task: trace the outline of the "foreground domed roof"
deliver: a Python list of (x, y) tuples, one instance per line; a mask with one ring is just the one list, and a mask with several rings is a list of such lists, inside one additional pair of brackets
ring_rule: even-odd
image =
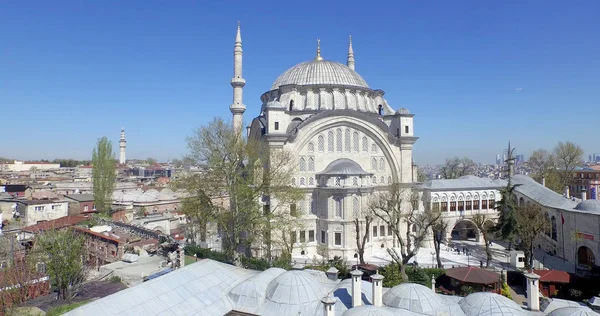
[(587, 307), (563, 307), (555, 310), (548, 314), (548, 316), (596, 316), (600, 315), (589, 308)]
[(390, 307), (400, 308), (408, 310), (413, 312), (425, 314), (435, 314), (437, 310), (443, 309), (445, 306), (445, 302), (440, 297), (427, 287), (419, 284), (409, 283), (403, 283), (392, 288), (383, 295), (383, 304)]
[(468, 295), (458, 303), (467, 316), (482, 316), (499, 315), (512, 316), (510, 315), (519, 316), (524, 316), (525, 314), (519, 305), (515, 302), (501, 295), (487, 292), (479, 292)]
[(276, 79), (271, 88), (273, 90), (278, 89), (280, 86), (293, 84), (298, 85), (324, 85), (351, 86), (363, 88), (369, 88), (365, 80), (356, 72), (343, 64), (335, 62), (323, 60), (313, 60), (298, 64), (288, 69)]
[(383, 307), (378, 307), (371, 305), (363, 305), (361, 306), (352, 308), (346, 311), (341, 315), (344, 316), (394, 316), (394, 314), (387, 310)]
[(280, 303), (299, 305), (316, 302), (319, 302), (324, 295), (324, 290), (322, 286), (314, 276), (307, 272), (303, 271), (288, 271), (283, 273), (270, 282), (266, 291), (266, 298), (270, 301)]

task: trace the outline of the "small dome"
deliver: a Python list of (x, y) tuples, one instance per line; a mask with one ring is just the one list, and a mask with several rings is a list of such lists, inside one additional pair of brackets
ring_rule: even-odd
[(555, 309), (555, 310), (548, 314), (548, 316), (598, 316), (600, 315), (589, 308), (587, 307), (563, 307), (561, 308)]
[(397, 110), (396, 113), (397, 114), (404, 114), (402, 115), (410, 114), (409, 110), (405, 108), (401, 108)]
[(350, 159), (344, 158), (340, 158), (330, 163), (325, 169), (325, 170), (317, 174), (324, 175), (371, 175), (371, 173), (364, 171), (360, 165), (354, 161)]
[(277, 89), (281, 86), (293, 84), (298, 85), (324, 85), (347, 86), (351, 86), (363, 88), (369, 88), (365, 80), (356, 72), (343, 64), (335, 62), (323, 60), (313, 60), (298, 64), (288, 69), (276, 79), (271, 88), (273, 90)]
[(301, 305), (319, 302), (324, 297), (325, 292), (321, 284), (317, 281), (315, 277), (304, 271), (297, 270), (293, 271), (286, 271), (270, 282), (266, 291), (266, 296), (267, 300), (277, 303), (292, 305)]
[(600, 213), (600, 200), (586, 200), (581, 202), (574, 208), (577, 210), (583, 211), (590, 212)]
[(342, 316), (394, 316), (394, 314), (387, 310), (383, 307), (378, 307), (371, 305), (361, 305), (363, 306), (356, 307), (349, 309), (342, 314)]
[(486, 292), (478, 292), (469, 295), (462, 299), (459, 304), (464, 313), (469, 316), (503, 315), (508, 316), (513, 315), (518, 316), (522, 316), (526, 315), (517, 303), (505, 297), (498, 294)]
[(405, 309), (417, 313), (436, 315), (436, 311), (445, 308), (445, 302), (429, 288), (420, 284), (408, 283), (403, 283), (392, 288), (383, 295), (383, 302), (386, 306)]

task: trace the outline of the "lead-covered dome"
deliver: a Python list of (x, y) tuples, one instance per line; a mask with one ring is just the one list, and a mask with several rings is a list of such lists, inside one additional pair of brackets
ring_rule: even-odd
[(324, 290), (321, 284), (317, 281), (315, 277), (309, 273), (304, 271), (288, 271), (283, 273), (270, 282), (266, 291), (266, 297), (269, 301), (288, 304), (299, 305), (316, 302), (319, 302), (324, 295)]
[(413, 312), (432, 315), (435, 315), (438, 310), (444, 309), (446, 303), (430, 289), (420, 284), (409, 283), (405, 283), (393, 287), (383, 295), (383, 304), (390, 307), (405, 309)]
[(501, 295), (488, 292), (479, 292), (470, 294), (462, 299), (459, 304), (466, 316), (488, 316), (495, 315), (518, 316), (522, 316), (526, 315), (518, 304), (511, 300)]
[(369, 87), (365, 80), (356, 72), (343, 64), (331, 61), (321, 60), (313, 60), (298, 64), (288, 69), (278, 77), (272, 85), (271, 90), (277, 89), (281, 86), (294, 84), (297, 85), (324, 85), (351, 86), (369, 89)]
[(574, 208), (577, 210), (589, 212), (594, 213), (600, 213), (600, 200), (585, 200), (581, 202)]

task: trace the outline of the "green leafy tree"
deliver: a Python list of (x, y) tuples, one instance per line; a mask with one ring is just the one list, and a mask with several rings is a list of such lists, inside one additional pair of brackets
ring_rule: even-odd
[(116, 173), (116, 165), (112, 149), (112, 143), (106, 137), (102, 137), (97, 141), (97, 145), (92, 154), (92, 162), (93, 166), (92, 171), (92, 175), (94, 199), (95, 206), (97, 211), (102, 214), (109, 215), (111, 209), (112, 199), (112, 195), (115, 187)]
[(508, 248), (511, 250), (517, 234), (517, 228), (518, 230), (516, 215), (517, 202), (514, 193), (517, 185), (512, 184), (509, 179), (506, 186), (500, 190), (501, 198), (500, 202), (496, 202), (496, 209), (499, 213), (498, 223), (496, 225), (493, 230), (499, 238), (509, 243)]
[(213, 205), (212, 211), (223, 234), (223, 247), (227, 255), (232, 257), (233, 264), (240, 265), (240, 257), (247, 253), (253, 243), (259, 241), (261, 237), (266, 245), (269, 259), (273, 243), (271, 233), (279, 215), (289, 214), (291, 203), (302, 192), (290, 186), (294, 168), (290, 161), (294, 161), (295, 157), (287, 151), (269, 148), (267, 144), (258, 140), (243, 138), (235, 132), (232, 126), (217, 118), (207, 125), (196, 130), (193, 135), (187, 138), (189, 153), (186, 160), (197, 166), (205, 166), (201, 182), (197, 182), (198, 187), (188, 186), (188, 192), (200, 192), (209, 197), (218, 197), (227, 196), (229, 200), (229, 207)]
[(440, 169), (441, 176), (445, 179), (455, 179), (467, 175), (472, 175), (475, 171), (476, 165), (474, 161), (466, 157), (463, 158), (456, 157), (447, 159), (444, 165)]
[(40, 263), (44, 263), (46, 268), (46, 272), (50, 278), (53, 286), (58, 292), (58, 298), (62, 300), (71, 298), (77, 291), (79, 287), (85, 279), (86, 271), (83, 262), (85, 240), (83, 236), (70, 229), (65, 229), (61, 230), (49, 230), (37, 236), (34, 246), (31, 258), (34, 264)]

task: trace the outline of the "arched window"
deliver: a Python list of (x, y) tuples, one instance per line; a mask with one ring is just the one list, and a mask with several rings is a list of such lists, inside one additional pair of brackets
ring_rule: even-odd
[(385, 159), (383, 158), (381, 158), (379, 164), (379, 170), (381, 171), (385, 171)]
[(306, 171), (306, 162), (305, 158), (301, 157), (303, 158), (300, 158), (299, 165), (299, 170), (302, 171)]
[(551, 238), (556, 241), (557, 241), (557, 227), (556, 218), (557, 217), (553, 216), (551, 218)]
[(354, 186), (358, 186), (358, 179), (357, 177), (353, 177), (352, 184)]
[(289, 107), (289, 111), (292, 111), (294, 106), (294, 100), (290, 100)]
[(299, 215), (303, 215), (305, 214), (306, 206), (306, 202), (304, 200), (300, 200), (299, 202), (298, 209), (299, 212), (298, 213)]
[(371, 147), (372, 154), (373, 153), (377, 153), (378, 149), (377, 151), (377, 146), (374, 142)]
[(367, 152), (368, 150), (368, 141), (367, 137), (363, 137), (362, 140), (362, 150), (363, 152)]
[(305, 184), (305, 179), (306, 178), (302, 177), (300, 179), (300, 186), (305, 186), (306, 182)]
[(333, 131), (329, 131), (328, 134), (328, 150), (329, 152), (333, 152), (334, 150), (334, 136)]
[(385, 183), (385, 179), (384, 176), (381, 176), (380, 179), (380, 184), (384, 184)]
[(345, 150), (346, 152), (350, 152), (351, 150), (351, 136), (350, 131), (351, 130), (347, 129), (345, 131)]
[(311, 141), (308, 145), (308, 151), (310, 152), (314, 152), (314, 143), (312, 142)]
[(314, 179), (315, 178), (309, 177), (308, 181), (308, 185), (311, 186), (315, 185), (314, 184)]
[(308, 162), (308, 171), (314, 171), (315, 169), (315, 164), (314, 159), (313, 157), (309, 157)]
[(354, 197), (353, 200), (353, 207), (352, 205), (353, 210), (353, 214), (354, 218), (358, 218), (359, 216), (360, 210), (360, 206), (358, 197)]
[(376, 184), (377, 180), (376, 176), (372, 176), (372, 183), (375, 184)]
[(336, 131), (336, 148), (337, 152), (342, 152), (343, 147), (342, 138), (342, 131), (339, 127)]
[(380, 103), (380, 105), (378, 105), (378, 114), (381, 115), (383, 114), (383, 107)]
[(359, 139), (358, 132), (354, 131), (356, 132), (353, 132), (353, 150), (354, 152), (358, 152), (359, 150)]
[(340, 177), (336, 177), (335, 180), (335, 186), (341, 186), (341, 179)]
[(377, 171), (377, 160), (376, 158), (372, 158), (371, 161), (371, 166), (373, 171)]
[(335, 216), (338, 217), (342, 217), (342, 198), (338, 197), (334, 198), (334, 204)]
[(319, 135), (318, 138), (318, 150), (319, 152), (323, 152), (324, 150), (324, 137), (321, 135)]
[(595, 258), (593, 253), (591, 249), (585, 246), (581, 246), (578, 250), (578, 254), (577, 255), (578, 259), (577, 261), (578, 265), (586, 266), (590, 268), (594, 267), (595, 263)]

